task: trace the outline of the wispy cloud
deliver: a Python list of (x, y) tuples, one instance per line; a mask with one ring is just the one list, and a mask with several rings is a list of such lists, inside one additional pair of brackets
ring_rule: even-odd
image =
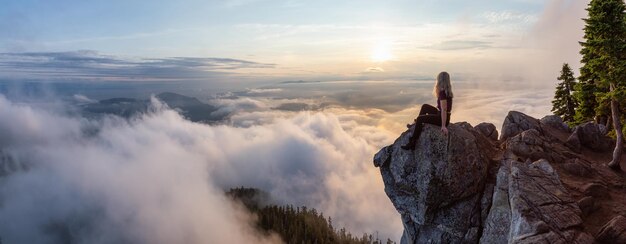
[(224, 6), (230, 8), (238, 7), (250, 4), (257, 2), (259, 2), (259, 0), (228, 0), (223, 2)]
[(514, 11), (500, 11), (498, 12), (486, 12), (482, 14), (482, 17), (491, 23), (517, 22), (521, 24), (525, 24), (532, 23), (536, 22), (539, 18), (537, 15), (533, 14), (513, 12)]
[(493, 47), (491, 42), (483, 41), (461, 40), (451, 40), (449, 41), (444, 41), (433, 45), (421, 47), (423, 49), (446, 50), (452, 50), (473, 49), (484, 49)]
[(130, 81), (177, 80), (195, 80), (233, 73), (240, 69), (264, 69), (275, 68), (274, 64), (261, 63), (238, 59), (222, 58), (180, 57), (154, 58), (145, 58), (133, 59), (101, 54), (95, 51), (86, 50), (82, 51), (60, 52), (33, 52), (11, 53), (0, 53), (0, 70), (4, 74), (2, 78), (6, 79), (17, 78), (27, 79), (66, 80), (126, 80)]
[(369, 67), (364, 71), (369, 72), (385, 72), (385, 70), (383, 68), (379, 67)]

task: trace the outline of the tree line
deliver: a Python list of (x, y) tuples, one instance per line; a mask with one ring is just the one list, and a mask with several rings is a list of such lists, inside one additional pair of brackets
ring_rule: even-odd
[(575, 126), (590, 121), (605, 125), (610, 136), (616, 138), (616, 143), (611, 160), (607, 165), (613, 169), (620, 170), (620, 160), (623, 149), (623, 138), (624, 130), (622, 126), (625, 122), (626, 92), (626, 6), (623, 0), (592, 0), (587, 7), (588, 17), (584, 19), (584, 40), (580, 43), (581, 47), (580, 54), (582, 55), (580, 73), (577, 81), (571, 68), (567, 63), (563, 64), (560, 75), (557, 79), (561, 81), (557, 84), (554, 98), (552, 111), (571, 126)]
[(344, 228), (336, 228), (333, 224), (331, 217), (325, 217), (322, 212), (318, 212), (315, 208), (309, 208), (305, 206), (299, 207), (295, 207), (292, 205), (277, 205), (264, 203), (263, 201), (269, 200), (267, 193), (255, 188), (247, 188), (241, 187), (231, 189), (225, 193), (230, 198), (241, 203), (252, 213), (257, 216), (255, 227), (261, 232), (266, 234), (275, 233), (279, 235), (285, 243), (318, 244), (334, 243), (349, 244), (380, 244), (384, 243), (389, 244), (396, 243), (389, 239), (383, 242), (374, 234), (369, 234), (365, 233), (360, 236), (354, 235)]

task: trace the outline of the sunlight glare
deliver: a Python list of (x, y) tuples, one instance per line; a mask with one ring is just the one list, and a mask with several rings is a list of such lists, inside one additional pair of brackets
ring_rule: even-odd
[(391, 60), (393, 56), (391, 52), (391, 43), (387, 41), (383, 41), (385, 42), (378, 42), (374, 47), (371, 54), (371, 60), (374, 62), (383, 62)]

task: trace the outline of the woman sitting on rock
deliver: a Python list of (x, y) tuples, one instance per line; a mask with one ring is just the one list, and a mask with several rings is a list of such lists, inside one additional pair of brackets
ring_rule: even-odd
[(449, 124), (452, 106), (452, 102), (453, 94), (451, 86), (450, 77), (447, 72), (441, 72), (437, 77), (433, 92), (437, 99), (437, 108), (428, 104), (423, 104), (418, 117), (414, 120), (415, 124), (407, 124), (407, 127), (415, 126), (414, 131), (406, 145), (400, 146), (406, 150), (411, 150), (415, 148), (416, 143), (419, 138), (424, 123), (436, 125), (441, 125), (441, 131), (447, 136), (448, 131), (446, 126)]

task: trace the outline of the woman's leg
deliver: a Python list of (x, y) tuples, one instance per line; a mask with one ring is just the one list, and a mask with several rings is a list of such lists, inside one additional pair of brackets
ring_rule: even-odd
[(420, 110), (420, 111), (419, 115), (430, 114), (435, 114), (439, 113), (439, 110), (435, 107), (431, 105), (427, 104), (423, 104)]
[[(431, 115), (435, 115), (441, 112), (435, 107), (431, 105), (427, 104), (423, 104), (420, 110), (418, 117), (424, 115), (430, 114)], [(409, 128), (414, 124), (407, 124), (407, 128)], [(414, 119), (414, 122), (418, 120), (416, 119), (418, 118)]]
[(422, 115), (417, 117), (415, 128), (413, 133), (409, 139), (409, 142), (405, 145), (401, 147), (406, 150), (413, 149), (415, 148), (416, 143), (419, 138), (424, 123), (426, 123), (441, 126), (441, 118), (440, 114), (429, 114), (425, 115)]

